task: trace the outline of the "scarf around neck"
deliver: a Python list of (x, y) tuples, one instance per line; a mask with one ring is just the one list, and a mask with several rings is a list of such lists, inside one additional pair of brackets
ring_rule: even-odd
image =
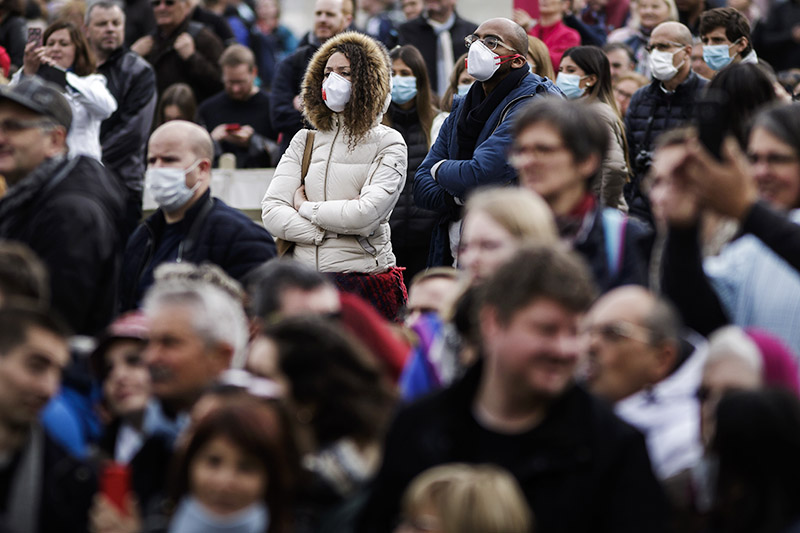
[(484, 95), (483, 83), (474, 83), (465, 97), (457, 124), (458, 160), (472, 159), (478, 138), (488, 120), (497, 107), (530, 71), (525, 67), (517, 69), (512, 69), (509, 73), (488, 95)]

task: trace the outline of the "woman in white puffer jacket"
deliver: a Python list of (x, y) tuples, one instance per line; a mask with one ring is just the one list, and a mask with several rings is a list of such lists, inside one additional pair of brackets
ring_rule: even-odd
[(369, 37), (358, 33), (346, 32), (326, 41), (315, 54), (307, 68), (302, 91), (305, 117), (316, 129), (310, 163), (303, 187), (301, 177), (302, 160), (309, 130), (302, 130), (296, 134), (277, 167), (272, 181), (262, 203), (262, 218), (265, 226), (275, 237), (295, 243), (293, 257), (325, 273), (336, 273), (333, 277), (340, 289), (356, 292), (370, 301), (386, 316), (393, 319), (405, 299), (405, 288), (392, 251), (388, 219), (404, 186), (407, 163), (407, 149), (401, 134), (380, 122), (391, 98), (390, 60), (384, 47)]

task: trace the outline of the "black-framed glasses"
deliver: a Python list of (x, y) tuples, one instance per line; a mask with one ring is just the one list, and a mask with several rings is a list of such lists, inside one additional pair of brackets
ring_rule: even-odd
[(497, 37), (493, 36), (488, 36), (482, 39), (478, 35), (472, 34), (465, 37), (464, 42), (466, 47), (468, 48), (477, 41), (482, 41), (483, 43), (489, 50), (494, 51), (498, 45), (502, 46), (511, 51), (516, 52), (516, 50), (510, 47)]
[(47, 119), (42, 119), (20, 120), (11, 118), (0, 121), (0, 132), (7, 133), (18, 133), (27, 129), (38, 128), (48, 129), (54, 127), (55, 123), (51, 120)]
[(680, 43), (668, 41), (664, 42), (649, 44), (645, 46), (645, 50), (649, 53), (651, 53), (655, 50), (662, 52), (668, 52), (674, 48), (682, 48), (686, 46), (686, 45)]
[(162, 4), (163, 4), (168, 7), (172, 7), (178, 1), (176, 0), (151, 0), (150, 3), (152, 7), (157, 7)]

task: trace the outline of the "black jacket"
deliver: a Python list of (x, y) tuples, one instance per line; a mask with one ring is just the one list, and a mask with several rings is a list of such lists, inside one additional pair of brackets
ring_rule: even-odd
[(80, 156), (73, 159), (59, 158), (47, 160), (10, 189), (0, 201), (0, 239), (20, 241), (32, 247), (49, 269), (53, 307), (64, 316), (77, 334), (95, 334), (105, 328), (113, 313), (121, 244), (118, 237), (125, 193), (118, 181), (98, 161), (85, 156)]
[(27, 38), (26, 33), (26, 21), (23, 17), (15, 15), (9, 15), (0, 22), (0, 46), (4, 47), (9, 56), (12, 67), (11, 74), (18, 68), (22, 68), (23, 62), (24, 50)]
[(397, 517), (403, 492), (413, 478), (430, 467), (452, 462), (494, 463), (509, 470), (518, 481), (535, 517), (537, 533), (567, 532), (572, 533), (652, 533), (662, 531), (666, 512), (665, 499), (653, 474), (642, 435), (616, 417), (611, 409), (578, 386), (572, 386), (551, 405), (544, 420), (532, 430), (509, 439), (507, 450), (486, 449), (486, 430), (480, 429), (472, 414), (474, 400), (481, 378), (480, 362), (459, 382), (402, 410), (393, 422), (386, 440), (384, 460), (360, 520), (358, 532), (382, 533), (391, 531)]
[(293, 103), (295, 97), (300, 94), (302, 82), (307, 66), (319, 46), (312, 44), (300, 47), (278, 64), (271, 88), (270, 115), (273, 129), (283, 135), (281, 146), (283, 152), (287, 148), (289, 143), (294, 136), (305, 125), (302, 113), (296, 110)]
[[(240, 280), (250, 271), (276, 255), (275, 244), (270, 234), (260, 224), (256, 224), (239, 211), (230, 207), (207, 191), (187, 212), (184, 218), (178, 223), (185, 231), (185, 236), (181, 242), (181, 254), (179, 260), (195, 263), (209, 262), (219, 266), (235, 279)], [(132, 234), (125, 249), (120, 286), (120, 311), (126, 311), (137, 307), (143, 295), (140, 284), (144, 274), (149, 271), (150, 263), (167, 224), (163, 212), (159, 209), (144, 221)], [(143, 289), (151, 283), (151, 279), (145, 281)]]
[[(157, 89), (160, 96), (166, 88), (175, 83), (185, 83), (192, 87), (198, 103), (222, 90), (221, 71), (218, 61), (224, 49), (222, 41), (207, 27), (187, 17), (170, 35), (162, 35), (157, 29), (151, 34), (155, 42), (150, 52), (145, 58), (153, 67), (156, 73)], [(175, 39), (186, 31), (194, 40), (196, 52), (184, 61), (174, 48)]]
[(755, 26), (752, 36), (754, 46), (760, 56), (771, 65), (777, 71), (781, 71), (800, 66), (800, 44), (793, 37), (793, 30), (800, 22), (800, 4), (794, 1), (773, 4), (767, 16)]
[(660, 134), (670, 129), (689, 124), (693, 117), (695, 103), (707, 81), (692, 71), (689, 77), (672, 93), (666, 93), (662, 88), (661, 82), (657, 80), (640, 89), (633, 95), (625, 117), (625, 125), (630, 157), (634, 173), (633, 180), (626, 189), (626, 198), (631, 214), (642, 215), (644, 212), (649, 219), (649, 205), (645, 197), (641, 195), (640, 184), (649, 169), (650, 158), (656, 141)]
[(408, 162), (406, 182), (399, 200), (394, 209), (390, 218), (393, 249), (408, 247), (422, 247), (426, 258), (433, 229), (439, 218), (438, 213), (417, 207), (413, 198), (413, 188), (414, 178), (417, 168), (425, 158), (428, 152), (427, 138), (418, 118), (416, 108), (408, 110), (403, 110), (391, 103), (388, 113), (392, 127), (401, 133), (406, 143), (408, 151)]
[[(438, 39), (433, 29), (423, 15), (401, 25), (398, 29), (400, 45), (411, 44), (417, 47), (425, 60), (431, 86), (436, 93), (438, 89), (437, 48)], [(462, 19), (456, 14), (454, 23), (449, 32), (451, 36), (453, 57), (454, 62), (467, 51), (464, 44), (465, 37), (473, 33), (477, 27), (475, 23)]]
[(113, 52), (105, 62), (98, 67), (98, 72), (106, 77), (109, 90), (117, 102), (117, 110), (101, 124), (100, 137), (104, 165), (118, 175), (129, 190), (141, 192), (145, 167), (145, 150), (152, 124), (157, 97), (156, 92), (155, 74), (151, 66), (138, 55), (124, 48), (119, 48)]
[(129, 47), (138, 39), (153, 32), (156, 26), (152, 8), (149, 0), (126, 0), (125, 5), (125, 46)]

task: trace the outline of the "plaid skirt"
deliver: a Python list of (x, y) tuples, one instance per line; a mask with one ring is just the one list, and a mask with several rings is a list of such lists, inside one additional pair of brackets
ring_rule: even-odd
[(408, 298), (407, 290), (403, 280), (402, 272), (404, 269), (400, 267), (392, 267), (386, 272), (378, 274), (354, 273), (328, 273), (337, 287), (340, 291), (356, 294), (368, 302), (386, 319), (393, 322), (397, 321), (401, 309), (406, 305)]

